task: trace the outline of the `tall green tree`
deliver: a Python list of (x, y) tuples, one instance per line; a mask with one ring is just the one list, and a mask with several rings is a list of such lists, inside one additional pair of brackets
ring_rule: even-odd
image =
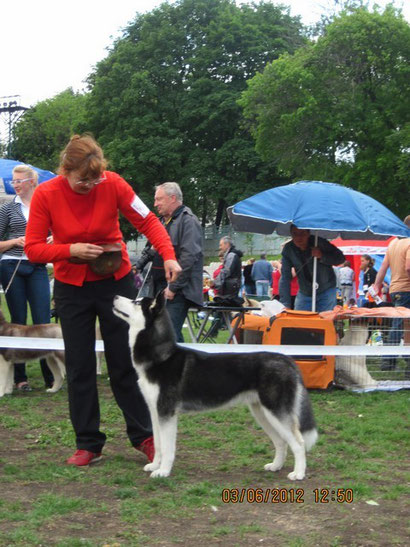
[(86, 99), (84, 95), (75, 92), (70, 88), (52, 98), (38, 103), (26, 112), (16, 125), (14, 133), (13, 154), (15, 158), (42, 168), (55, 171), (59, 163), (59, 155), (71, 136), (76, 132), (84, 130), (85, 110)]
[(255, 152), (253, 142), (243, 121), (237, 101), (246, 85), (246, 80), (285, 51), (293, 52), (305, 42), (299, 18), (290, 17), (287, 9), (267, 2), (239, 6), (232, 0), (181, 0), (171, 5), (166, 3), (149, 13), (138, 16), (114, 45), (107, 58), (98, 64), (96, 70), (89, 78), (90, 92), (88, 99), (88, 125), (102, 144), (114, 168), (125, 176), (148, 203), (152, 202), (154, 184), (174, 179), (182, 185), (185, 199), (206, 223), (216, 215), (219, 223), (226, 204), (283, 180), (283, 174), (277, 170), (276, 161), (263, 162)]
[(255, 138), (257, 150), (265, 160), (272, 160), (294, 180), (298, 178), (319, 179), (340, 182), (373, 196), (401, 216), (408, 214), (408, 175), (410, 140), (410, 88), (410, 27), (401, 14), (389, 6), (381, 14), (377, 9), (370, 13), (365, 7), (343, 13), (324, 29), (324, 34), (317, 40), (291, 54), (285, 54), (267, 66), (263, 72), (252, 78), (240, 101)]

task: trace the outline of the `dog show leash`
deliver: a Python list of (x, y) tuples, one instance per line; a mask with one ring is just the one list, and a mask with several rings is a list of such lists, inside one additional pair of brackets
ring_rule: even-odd
[(137, 299), (141, 297), (140, 296), (148, 278), (150, 274), (152, 267), (153, 262), (152, 261), (148, 263), (146, 274), (143, 280), (141, 287), (140, 287), (137, 295)]
[(5, 290), (4, 291), (4, 295), (6, 295), (13, 281), (18, 269), (20, 264), (22, 260), (22, 255), (17, 262), (16, 266), (13, 273)]

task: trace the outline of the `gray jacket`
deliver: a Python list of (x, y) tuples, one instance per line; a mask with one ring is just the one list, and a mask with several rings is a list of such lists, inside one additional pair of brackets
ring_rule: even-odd
[[(161, 217), (161, 220), (170, 236), (175, 252), (177, 260), (183, 270), (175, 282), (169, 284), (169, 289), (174, 292), (182, 292), (185, 298), (199, 305), (203, 305), (203, 239), (201, 226), (198, 219), (187, 206), (183, 205), (175, 210), (170, 221), (166, 224)], [(154, 282), (155, 291), (166, 286), (165, 273), (162, 259), (159, 254), (154, 251), (148, 243), (136, 265), (138, 269), (142, 270), (145, 264), (152, 260), (153, 264), (151, 272)]]
[[(310, 235), (308, 248), (305, 252), (300, 249), (291, 241), (283, 247), (281, 276), (279, 284), (280, 302), (289, 308), (291, 304), (290, 289), (290, 283), (292, 278), (291, 267), (295, 268), (297, 277), (299, 284), (299, 291), (306, 296), (312, 296), (313, 264), (313, 259), (310, 248), (314, 247), (314, 237)], [(322, 257), (317, 263), (317, 277), (316, 279), (318, 286), (317, 292), (320, 293), (328, 289), (336, 286), (336, 278), (332, 267), (343, 263), (345, 258), (343, 254), (340, 250), (325, 239), (318, 237), (318, 246), (322, 252)]]
[(225, 296), (234, 297), (238, 295), (241, 285), (242, 266), (241, 263), (242, 251), (237, 249), (232, 245), (225, 253), (223, 263), (223, 267), (215, 279), (215, 286), (219, 291), (218, 296)]

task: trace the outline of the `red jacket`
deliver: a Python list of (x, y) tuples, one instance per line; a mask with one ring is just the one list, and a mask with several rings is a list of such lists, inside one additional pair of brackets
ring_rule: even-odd
[[(276, 269), (272, 272), (272, 294), (275, 295), (279, 295), (279, 282), (281, 275), (281, 274), (280, 270)], [(296, 276), (292, 278), (290, 285), (290, 295), (292, 296), (296, 296), (298, 292), (299, 288), (297, 276)]]
[[(119, 224), (118, 210), (142, 233), (148, 238), (165, 260), (175, 259), (174, 249), (166, 231), (157, 218), (136, 195), (130, 185), (116, 173), (104, 172), (105, 180), (91, 190), (95, 195), (90, 224), (87, 229), (76, 216), (73, 206), (66, 198), (70, 191), (67, 179), (61, 175), (37, 186), (31, 201), (29, 219), (26, 230), (25, 251), (30, 261), (43, 263), (54, 262), (55, 279), (65, 283), (80, 286), (86, 281), (102, 279), (91, 272), (87, 264), (74, 264), (69, 262), (71, 244), (83, 242), (96, 244), (122, 242), (122, 263), (119, 269), (114, 275), (116, 279), (120, 279), (130, 271), (131, 265)], [(47, 244), (46, 239), (51, 229), (54, 244)]]

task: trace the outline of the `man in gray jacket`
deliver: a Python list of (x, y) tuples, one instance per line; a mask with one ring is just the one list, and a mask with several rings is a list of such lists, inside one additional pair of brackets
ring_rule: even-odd
[(227, 298), (237, 298), (241, 285), (242, 267), (241, 258), (243, 254), (241, 250), (235, 248), (232, 240), (230, 236), (225, 236), (220, 239), (219, 248), (223, 255), (223, 266), (220, 272), (214, 280), (214, 285), (218, 290), (218, 295)]
[(201, 306), (203, 302), (203, 242), (201, 226), (197, 218), (188, 207), (184, 205), (182, 192), (178, 184), (174, 182), (166, 182), (156, 187), (154, 206), (157, 210), (161, 220), (169, 234), (174, 247), (177, 260), (183, 270), (176, 280), (168, 285), (166, 280), (162, 259), (158, 253), (147, 244), (140, 259), (136, 265), (140, 271), (148, 261), (152, 261), (151, 273), (155, 295), (162, 289), (167, 300), (167, 308), (171, 318), (176, 336), (177, 342), (183, 342), (182, 328), (190, 306)]

